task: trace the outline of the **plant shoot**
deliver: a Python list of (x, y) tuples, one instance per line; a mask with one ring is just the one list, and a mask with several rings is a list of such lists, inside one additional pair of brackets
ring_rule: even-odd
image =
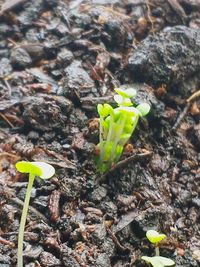
[(103, 173), (109, 170), (119, 159), (123, 151), (124, 146), (130, 138), (137, 125), (139, 118), (144, 116), (148, 114), (150, 110), (150, 106), (146, 103), (142, 103), (135, 107), (130, 99), (136, 95), (136, 90), (132, 88), (121, 90), (123, 89), (118, 88), (114, 90), (117, 94), (114, 95), (114, 99), (117, 104), (117, 108), (114, 108), (110, 105), (106, 103), (104, 104), (98, 104), (97, 109), (98, 113), (100, 117), (100, 124), (99, 143), (98, 145), (100, 153), (97, 163), (98, 170)]
[(21, 161), (16, 163), (16, 168), (19, 172), (24, 173), (28, 173), (29, 175), (29, 179), (26, 194), (22, 213), (19, 230), (18, 238), (18, 242), (17, 263), (17, 267), (23, 267), (23, 246), (24, 232), (27, 215), (30, 199), (33, 183), (36, 175), (42, 179), (48, 179), (52, 177), (55, 173), (55, 169), (49, 164), (42, 162), (31, 162)]
[(145, 261), (149, 264), (150, 264), (154, 267), (163, 267), (174, 266), (175, 264), (176, 263), (172, 260), (168, 258), (160, 256), (159, 247), (159, 242), (160, 242), (167, 237), (166, 236), (165, 234), (160, 234), (156, 231), (154, 230), (150, 230), (146, 232), (146, 236), (149, 241), (154, 244), (155, 244), (155, 253), (156, 255), (152, 257), (144, 256), (141, 257), (141, 259)]

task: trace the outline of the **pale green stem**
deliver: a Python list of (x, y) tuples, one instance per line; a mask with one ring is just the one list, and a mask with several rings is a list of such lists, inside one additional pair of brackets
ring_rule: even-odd
[(136, 116), (135, 121), (132, 127), (132, 129), (131, 136), (134, 131), (137, 125), (139, 119), (139, 115), (137, 115), (137, 118)]
[[(130, 131), (130, 135), (131, 137), (136, 127), (138, 122), (139, 117), (138, 115), (135, 119), (134, 124), (133, 122), (131, 133)], [(122, 145), (123, 146), (124, 146), (128, 140), (126, 140), (120, 144)]]
[(17, 267), (23, 267), (23, 246), (24, 232), (27, 215), (28, 210), (29, 206), (30, 199), (31, 193), (32, 188), (35, 176), (36, 175), (30, 174), (29, 175), (29, 179), (26, 194), (24, 202), (24, 204), (21, 219), (20, 224), (18, 238), (18, 246), (17, 259), (18, 259), (17, 263)]
[(103, 141), (104, 143), (103, 136), (103, 119), (100, 115), (100, 131), (99, 135), (100, 145), (100, 160), (102, 160), (103, 150)]
[(103, 148), (103, 153), (101, 159), (102, 163), (103, 161), (103, 156), (105, 155), (107, 148), (108, 147), (112, 137), (113, 131), (113, 126), (114, 118), (113, 114), (110, 114), (110, 121), (109, 130), (107, 135), (105, 144)]
[(127, 116), (122, 115), (119, 123), (120, 125), (119, 131), (118, 131), (114, 141), (113, 148), (112, 148), (110, 160), (111, 160), (111, 164), (113, 163), (114, 155), (115, 157), (116, 148), (118, 144), (122, 133), (124, 129), (125, 124)]
[(159, 246), (156, 245), (155, 250), (155, 252), (156, 256), (160, 256)]
[(112, 134), (113, 130), (113, 126), (114, 118), (113, 114), (110, 114), (110, 125), (109, 130), (106, 141), (109, 142), (111, 141)]

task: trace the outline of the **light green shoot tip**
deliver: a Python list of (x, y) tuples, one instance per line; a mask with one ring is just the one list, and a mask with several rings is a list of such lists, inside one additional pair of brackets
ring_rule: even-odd
[(147, 262), (148, 263), (149, 263), (154, 267), (168, 267), (176, 265), (174, 264), (176, 263), (172, 260), (168, 258), (160, 256), (149, 257), (147, 256), (142, 256), (141, 259)]
[(134, 97), (137, 93), (135, 89), (134, 88), (130, 88), (126, 89), (116, 88), (115, 90), (117, 93), (118, 94), (125, 98), (130, 98)]
[(136, 107), (140, 112), (142, 116), (144, 116), (148, 114), (150, 110), (150, 105), (147, 103), (142, 103), (140, 104)]
[(43, 162), (33, 162), (21, 161), (16, 163), (16, 168), (19, 172), (24, 173), (28, 173), (33, 175), (38, 176), (42, 179), (48, 179), (52, 177), (55, 173), (55, 171), (54, 167), (47, 163)]
[(158, 243), (164, 239), (165, 237), (166, 239), (166, 235), (164, 234), (160, 234), (156, 231), (154, 230), (150, 230), (146, 232), (146, 236), (150, 242), (154, 244)]

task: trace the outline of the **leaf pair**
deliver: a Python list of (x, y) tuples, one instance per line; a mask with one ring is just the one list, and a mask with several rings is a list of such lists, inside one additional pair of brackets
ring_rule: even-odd
[(162, 240), (166, 238), (166, 236), (165, 234), (161, 234), (154, 230), (150, 230), (146, 232), (146, 236), (149, 241), (157, 246), (158, 255), (157, 253), (156, 256), (151, 257), (145, 256), (143, 256), (140, 258), (148, 263), (149, 263), (154, 267), (163, 267), (174, 266), (175, 264), (175, 262), (174, 261), (170, 259), (165, 257), (159, 256), (159, 249), (158, 245)]

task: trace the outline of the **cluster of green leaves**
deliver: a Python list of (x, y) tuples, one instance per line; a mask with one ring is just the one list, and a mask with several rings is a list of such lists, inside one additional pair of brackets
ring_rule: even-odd
[(118, 161), (123, 151), (124, 146), (131, 136), (138, 122), (139, 117), (145, 116), (149, 112), (150, 108), (149, 104), (145, 103), (142, 103), (135, 107), (130, 99), (136, 95), (136, 90), (132, 88), (127, 89), (123, 90), (119, 88), (115, 89), (117, 94), (114, 95), (114, 99), (118, 106), (115, 108), (108, 104), (98, 104), (97, 108), (100, 119), (100, 138), (99, 147), (100, 153), (97, 164), (99, 171), (103, 173), (110, 169), (112, 165)]
[(146, 234), (147, 239), (156, 246), (155, 251), (156, 251), (156, 255), (152, 257), (144, 256), (141, 257), (141, 259), (145, 261), (149, 264), (150, 264), (154, 267), (165, 267), (174, 266), (175, 264), (176, 263), (172, 260), (168, 258), (160, 256), (159, 253), (159, 246), (158, 246), (161, 241), (166, 238), (166, 235), (164, 234), (159, 234), (157, 231), (153, 230), (148, 230)]

